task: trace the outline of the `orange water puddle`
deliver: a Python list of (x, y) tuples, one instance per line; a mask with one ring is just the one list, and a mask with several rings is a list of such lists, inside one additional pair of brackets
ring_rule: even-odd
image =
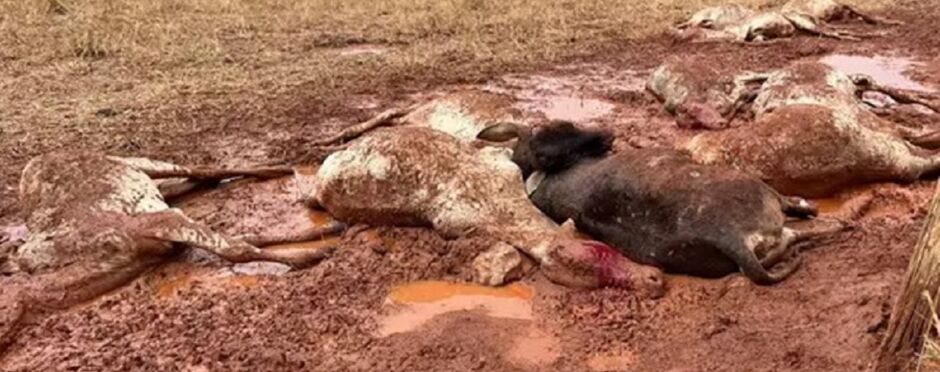
[(820, 214), (831, 214), (836, 213), (841, 210), (843, 206), (848, 200), (838, 197), (834, 197), (832, 198), (815, 199), (809, 200), (815, 205), (816, 205)]
[(531, 287), (517, 283), (497, 288), (488, 287), (472, 284), (437, 281), (419, 281), (393, 287), (388, 299), (398, 311), (380, 320), (378, 333), (382, 337), (415, 330), (438, 315), (459, 311), (482, 310), (487, 317), (533, 320), (531, 301), (535, 293)]
[(260, 279), (256, 276), (239, 275), (223, 276), (214, 276), (209, 273), (199, 273), (187, 272), (165, 281), (156, 287), (156, 294), (159, 299), (171, 299), (183, 291), (198, 284), (205, 284), (213, 286), (220, 286), (224, 289), (233, 287), (245, 289), (255, 288), (260, 285)]
[[(317, 239), (308, 241), (279, 244), (272, 245), (263, 247), (263, 249), (270, 250), (300, 250), (304, 249), (311, 250), (317, 250), (329, 247), (337, 247), (341, 241), (341, 237), (335, 234), (325, 236), (321, 239)], [(311, 228), (317, 229), (326, 227), (337, 222), (333, 217), (324, 211), (310, 209), (308, 213)]]
[(330, 237), (324, 239), (292, 243), (279, 244), (263, 247), (264, 250), (290, 251), (297, 250), (317, 250), (331, 247), (335, 247), (339, 245), (342, 239), (339, 237)]
[(336, 221), (333, 217), (324, 211), (311, 209), (308, 213), (311, 224), (315, 227), (323, 227), (327, 225)]
[(900, 186), (890, 183), (872, 183), (849, 188), (831, 197), (808, 200), (818, 207), (820, 215), (835, 215), (860, 211), (857, 217), (874, 218), (889, 216), (897, 216), (912, 213), (916, 208), (916, 203), (908, 199), (902, 194), (894, 195), (891, 190)]
[(445, 300), (457, 296), (487, 296), (499, 298), (517, 298), (530, 301), (534, 296), (534, 290), (530, 287), (518, 283), (514, 283), (501, 287), (490, 287), (465, 283), (456, 283), (440, 281), (420, 281), (397, 286), (392, 289), (389, 298), (399, 303), (430, 303)]
[(576, 122), (586, 122), (600, 118), (604, 116), (612, 114), (615, 108), (613, 104), (602, 100), (590, 98), (558, 95), (552, 95), (538, 98), (529, 102), (523, 102), (518, 104), (525, 110), (542, 112), (548, 119), (566, 120)]
[(858, 203), (865, 194), (872, 193), (883, 187), (892, 187), (892, 184), (872, 183), (855, 186), (848, 188), (832, 196), (823, 198), (807, 199), (817, 207), (820, 214), (834, 214), (842, 212), (847, 207), (859, 207), (850, 204)]

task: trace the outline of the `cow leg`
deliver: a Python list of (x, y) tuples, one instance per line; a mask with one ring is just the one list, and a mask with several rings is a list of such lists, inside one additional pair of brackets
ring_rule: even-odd
[(798, 30), (812, 35), (826, 37), (841, 40), (857, 41), (861, 39), (860, 35), (856, 35), (842, 31), (833, 31), (827, 30), (822, 27), (813, 20), (806, 16), (791, 14), (784, 14), (785, 18), (790, 21), (793, 26)]
[(785, 196), (780, 195), (780, 201), (783, 213), (788, 216), (797, 218), (806, 219), (817, 216), (819, 210), (804, 199), (799, 197)]
[[(737, 264), (744, 275), (754, 282), (761, 285), (769, 285), (777, 283), (785, 279), (799, 268), (802, 262), (801, 256), (796, 255), (791, 259), (777, 266), (775, 270), (767, 270), (756, 256), (754, 249), (739, 238), (726, 239), (718, 245), (725, 255)], [(781, 239), (781, 241), (776, 248), (772, 249), (775, 256), (781, 245), (786, 250), (786, 245), (782, 244), (785, 239)]]
[(237, 238), (242, 240), (249, 244), (260, 247), (272, 245), (319, 240), (331, 235), (339, 234), (347, 230), (347, 225), (339, 221), (332, 221), (323, 226), (307, 227), (300, 231), (294, 232), (287, 235), (277, 235), (273, 236), (265, 235), (257, 235), (251, 234), (238, 236)]
[[(796, 248), (790, 241), (784, 241), (787, 239), (782, 238), (780, 242), (772, 249), (767, 252), (760, 260), (761, 265), (766, 269), (769, 269), (781, 262), (786, 257), (791, 256)], [(786, 227), (784, 231), (787, 231)]]
[(900, 168), (899, 171), (906, 179), (912, 181), (920, 178), (925, 175), (940, 173), (940, 154), (935, 154), (927, 156), (919, 156), (911, 154), (898, 160), (897, 168)]
[(414, 110), (418, 106), (415, 105), (406, 109), (393, 109), (387, 110), (366, 121), (346, 128), (336, 135), (320, 140), (308, 143), (309, 146), (324, 146), (335, 145), (358, 137), (367, 132), (379, 127), (393, 124), (393, 120), (403, 116)]
[[(797, 229), (786, 227), (782, 229), (780, 239), (775, 247), (767, 252), (761, 260), (761, 264), (766, 268), (770, 268), (777, 264), (786, 257), (798, 254), (799, 250), (796, 248), (798, 243), (819, 237), (830, 236), (845, 230), (849, 227), (849, 223), (843, 218), (837, 218), (833, 219), (825, 218), (819, 218), (814, 221), (819, 222), (823, 220), (829, 220), (821, 225), (814, 223), (815, 228)], [(873, 196), (870, 192), (849, 201), (846, 205), (847, 211), (843, 213), (843, 217), (851, 220), (856, 218), (861, 212), (873, 200)], [(805, 204), (805, 199), (801, 201)]]
[(219, 181), (215, 180), (203, 180), (181, 179), (179, 181), (171, 180), (176, 182), (159, 182), (157, 185), (158, 189), (166, 201), (186, 194), (203, 187), (208, 187), (216, 185)]
[(838, 40), (853, 41), (858, 41), (868, 37), (875, 36), (877, 35), (866, 34), (862, 34), (841, 30), (825, 28), (817, 26), (811, 29), (802, 29), (802, 30), (817, 36), (827, 37)]
[(56, 310), (62, 310), (97, 298), (130, 282), (161, 261), (157, 256), (153, 257), (140, 257), (115, 261), (79, 263), (48, 273), (28, 277), (29, 283), (12, 294), (12, 306), (2, 317), (3, 322), (0, 326), (0, 354), (15, 340), (20, 330), (49, 312)]
[(827, 218), (823, 217), (817, 219), (806, 225), (800, 225), (800, 228), (794, 228), (784, 227), (781, 240), (788, 245), (798, 245), (799, 243), (818, 238), (833, 236), (850, 228), (851, 224), (839, 219), (833, 218)]
[(799, 230), (786, 227), (783, 228), (777, 245), (772, 249), (767, 252), (761, 260), (761, 264), (768, 269), (776, 265), (789, 256), (793, 256), (799, 253), (798, 243), (817, 237), (833, 235), (844, 230), (846, 226), (839, 221), (820, 228)]
[(771, 278), (778, 278), (778, 282), (792, 275), (802, 264), (802, 257), (799, 253), (799, 249), (793, 248), (786, 251), (788, 253), (779, 259), (779, 260), (772, 269), (768, 268)]
[(912, 132), (905, 133), (905, 140), (914, 145), (926, 149), (936, 149), (940, 148), (940, 130), (922, 134), (914, 134), (912, 130)]
[(182, 212), (176, 209), (171, 209), (166, 211), (142, 214), (133, 217), (134, 226), (132, 233), (137, 237), (181, 244), (211, 252), (231, 262), (270, 261), (287, 264), (297, 268), (305, 267), (326, 258), (336, 247), (326, 247), (318, 249), (312, 249), (281, 251), (263, 250), (240, 239), (229, 239), (222, 235), (212, 231), (207, 227), (186, 217)]
[[(794, 249), (789, 249), (784, 252), (789, 254), (785, 259), (777, 260), (783, 262), (779, 262), (771, 269), (765, 269), (766, 274), (756, 277), (749, 276), (753, 280), (756, 278), (760, 278), (760, 280), (755, 280), (756, 283), (761, 284), (774, 284), (784, 280), (797, 271), (802, 264), (802, 256), (798, 255), (798, 250)], [(744, 272), (746, 276), (749, 273)]]
[(849, 15), (857, 17), (870, 24), (876, 24), (891, 25), (895, 26), (904, 24), (903, 22), (895, 20), (873, 16), (865, 13), (852, 6), (844, 5), (845, 8)]
[(867, 90), (878, 92), (888, 95), (898, 103), (907, 104), (919, 104), (928, 108), (936, 113), (940, 113), (940, 105), (934, 102), (939, 98), (935, 94), (919, 93), (903, 89), (894, 88), (871, 82), (868, 86), (862, 87)]
[(115, 160), (139, 170), (145, 173), (153, 179), (168, 178), (190, 178), (208, 180), (216, 180), (239, 177), (273, 178), (293, 174), (293, 168), (289, 166), (262, 166), (243, 168), (199, 167), (188, 167), (141, 157), (109, 157), (109, 159)]

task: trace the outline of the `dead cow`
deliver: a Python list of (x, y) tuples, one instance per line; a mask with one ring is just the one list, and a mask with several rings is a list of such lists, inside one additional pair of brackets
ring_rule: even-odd
[(899, 125), (889, 120), (862, 111), (868, 111), (884, 115), (891, 115), (897, 108), (891, 106), (877, 107), (868, 107), (864, 98), (867, 93), (875, 93), (883, 95), (900, 104), (921, 105), (936, 112), (940, 109), (933, 101), (937, 100), (934, 94), (915, 92), (881, 85), (865, 74), (846, 74), (818, 61), (795, 62), (785, 68), (765, 74), (765, 78), (751, 106), (755, 118), (759, 120), (763, 116), (781, 107), (800, 104), (828, 106), (844, 113), (846, 118), (853, 118), (859, 125), (906, 140), (917, 146), (935, 148), (939, 145), (940, 132), (933, 128), (925, 128), (915, 129)]
[(857, 40), (863, 36), (834, 27), (827, 23), (853, 16), (859, 17), (870, 23), (895, 24), (898, 23), (866, 15), (849, 6), (838, 3), (832, 0), (792, 0), (778, 11), (769, 11), (760, 13), (744, 10), (737, 6), (726, 6), (707, 8), (693, 15), (689, 20), (678, 25), (675, 31), (677, 36), (682, 39), (702, 41), (707, 40), (732, 40), (740, 42), (756, 42), (791, 37), (799, 33), (841, 39)]
[(802, 34), (848, 40), (858, 40), (863, 36), (847, 31), (831, 27), (807, 14), (788, 12), (766, 12), (747, 19), (743, 23), (729, 28), (736, 41), (751, 42), (758, 42), (791, 37)]
[(473, 141), (479, 132), (494, 124), (502, 122), (516, 122), (522, 120), (522, 112), (513, 106), (515, 102), (511, 96), (503, 94), (474, 89), (468, 89), (449, 93), (431, 100), (418, 106), (412, 111), (398, 120), (398, 124), (403, 125), (426, 127), (446, 133), (465, 141)]
[(756, 283), (769, 284), (781, 281), (795, 271), (801, 262), (793, 243), (809, 236), (783, 226), (786, 216), (807, 217), (817, 214), (815, 210), (803, 199), (784, 197), (756, 178), (732, 170), (696, 164), (686, 155), (671, 149), (628, 150), (608, 156), (613, 137), (607, 132), (582, 130), (567, 122), (556, 121), (533, 135), (526, 127), (509, 124), (494, 126), (481, 133), (481, 139), (498, 141), (518, 138), (513, 159), (528, 175), (527, 187), (532, 201), (544, 212), (557, 221), (572, 218), (580, 229), (615, 247), (635, 261), (660, 267), (667, 271), (707, 277), (720, 277), (739, 270)]
[(763, 115), (750, 125), (718, 132), (703, 132), (681, 146), (691, 153), (696, 161), (703, 164), (728, 166), (758, 176), (781, 193), (806, 197), (824, 197), (850, 186), (871, 182), (898, 181), (912, 181), (940, 169), (940, 155), (934, 155), (885, 130), (878, 130), (882, 119), (868, 111), (844, 105), (792, 104), (779, 107)]
[(48, 310), (65, 308), (94, 298), (127, 283), (149, 268), (188, 247), (205, 249), (233, 262), (264, 260), (285, 263), (300, 268), (323, 258), (329, 250), (285, 253), (265, 251), (244, 241), (224, 237), (189, 219), (179, 211), (168, 206), (154, 179), (183, 177), (201, 180), (221, 179), (239, 176), (273, 177), (291, 173), (292, 169), (280, 167), (263, 167), (244, 169), (217, 169), (189, 168), (142, 158), (121, 158), (85, 152), (45, 154), (31, 160), (22, 172), (19, 188), (21, 207), (27, 218), (28, 234), (25, 241), (0, 261), (8, 273), (20, 271), (28, 275), (26, 288), (16, 293), (13, 315), (0, 331), (0, 345), (8, 344), (24, 322)]
[(682, 30), (698, 28), (702, 29), (717, 30), (721, 30), (740, 23), (756, 14), (754, 10), (741, 5), (723, 5), (704, 8), (695, 13), (686, 20), (676, 25), (675, 28)]
[(779, 107), (794, 104), (815, 104), (829, 106), (861, 107), (863, 95), (867, 92), (875, 92), (886, 95), (898, 103), (907, 104), (919, 104), (936, 111), (940, 109), (931, 102), (931, 95), (894, 88), (878, 84), (872, 77), (864, 74), (846, 74), (818, 61), (805, 61), (794, 63), (784, 68), (765, 74), (756, 74), (754, 80), (763, 82), (754, 100), (752, 110), (757, 118)]
[(878, 24), (899, 25), (901, 22), (896, 21), (873, 16), (863, 12), (850, 5), (838, 3), (834, 0), (789, 0), (781, 9), (783, 13), (800, 14), (811, 17), (815, 20), (821, 22), (833, 22), (847, 20), (854, 18), (858, 18), (870, 24)]
[[(447, 238), (477, 234), (493, 237), (522, 251), (539, 263), (544, 274), (553, 281), (569, 286), (592, 287), (606, 285), (631, 287), (644, 295), (655, 297), (663, 293), (664, 287), (660, 272), (656, 269), (632, 263), (605, 245), (595, 242), (573, 239), (534, 207), (526, 197), (518, 168), (509, 159), (506, 148), (486, 147), (479, 149), (448, 134), (427, 128), (406, 126), (379, 129), (364, 136), (344, 150), (330, 155), (319, 169), (308, 204), (317, 204), (342, 221), (380, 225), (431, 227)], [(508, 277), (502, 268), (484, 267), (478, 266), (478, 280), (491, 285), (502, 284)]]
[(739, 112), (756, 96), (761, 84), (766, 78), (764, 74), (749, 73), (745, 72), (733, 77), (722, 73), (716, 69), (693, 60), (672, 58), (655, 69), (647, 83), (646, 89), (664, 104), (665, 111), (674, 116), (679, 127), (691, 129), (725, 129)]

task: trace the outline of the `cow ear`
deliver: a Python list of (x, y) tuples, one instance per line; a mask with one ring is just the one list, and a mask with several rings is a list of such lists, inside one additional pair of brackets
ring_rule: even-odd
[(477, 139), (494, 142), (503, 142), (518, 138), (524, 137), (528, 135), (530, 131), (529, 127), (514, 123), (497, 123), (486, 128), (477, 135)]

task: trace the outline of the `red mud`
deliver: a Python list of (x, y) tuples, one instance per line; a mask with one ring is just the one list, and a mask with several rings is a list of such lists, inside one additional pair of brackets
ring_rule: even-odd
[[(508, 289), (486, 290), (442, 284), (421, 295), (403, 296), (399, 286), (418, 281), (467, 282), (471, 276), (469, 261), (492, 243), (483, 239), (444, 240), (426, 229), (381, 228), (339, 237), (339, 251), (319, 265), (300, 271), (234, 269), (205, 254), (188, 254), (143, 276), (132, 284), (84, 306), (52, 315), (27, 328), (0, 360), (4, 371), (98, 370), (209, 371), (311, 370), (324, 371), (468, 371), (855, 371), (869, 368), (923, 219), (934, 183), (924, 181), (906, 185), (875, 185), (875, 200), (853, 229), (811, 244), (805, 252), (805, 265), (785, 282), (772, 286), (756, 286), (738, 274), (717, 281), (668, 275), (669, 292), (659, 300), (639, 300), (625, 290), (574, 291), (558, 287), (536, 274)], [(803, 37), (766, 46), (682, 45), (669, 52), (670, 43), (657, 39), (626, 47), (626, 54), (605, 57), (591, 67), (559, 68), (540, 72), (532, 80), (561, 80), (564, 89), (543, 94), (531, 94), (537, 88), (523, 80), (497, 79), (488, 85), (530, 100), (552, 94), (596, 100), (612, 107), (592, 112), (587, 122), (615, 131), (618, 148), (670, 145), (695, 132), (680, 130), (631, 77), (644, 76), (666, 55), (678, 53), (717, 66), (755, 70), (776, 67), (799, 58), (820, 58), (828, 54), (871, 55), (891, 52), (926, 63), (911, 67), (909, 78), (927, 87), (940, 87), (935, 21), (938, 10), (921, 8), (890, 15), (910, 22), (885, 37), (854, 43)], [(312, 223), (309, 213), (297, 202), (291, 179), (234, 184), (177, 203), (192, 216), (225, 233), (258, 233), (292, 230)], [(238, 162), (271, 160), (305, 153), (297, 144), (338, 128), (326, 117), (317, 117), (325, 126), (305, 126), (310, 110), (292, 107), (266, 115), (239, 111), (214, 117), (219, 123), (246, 121), (243, 133), (212, 133), (209, 142), (225, 145), (186, 155), (186, 147), (144, 147), (142, 155), (166, 155), (177, 160), (223, 159), (228, 154), (242, 154)], [(437, 315), (410, 323), (399, 332), (382, 332), (384, 321), (420, 305), (432, 306)], [(837, 212), (853, 192), (822, 203), (824, 215)], [(358, 107), (341, 110), (341, 122), (352, 122), (364, 116)], [(383, 107), (409, 92), (400, 91), (376, 98)], [(162, 133), (167, 142), (180, 133)], [(283, 123), (273, 130), (267, 120)]]

